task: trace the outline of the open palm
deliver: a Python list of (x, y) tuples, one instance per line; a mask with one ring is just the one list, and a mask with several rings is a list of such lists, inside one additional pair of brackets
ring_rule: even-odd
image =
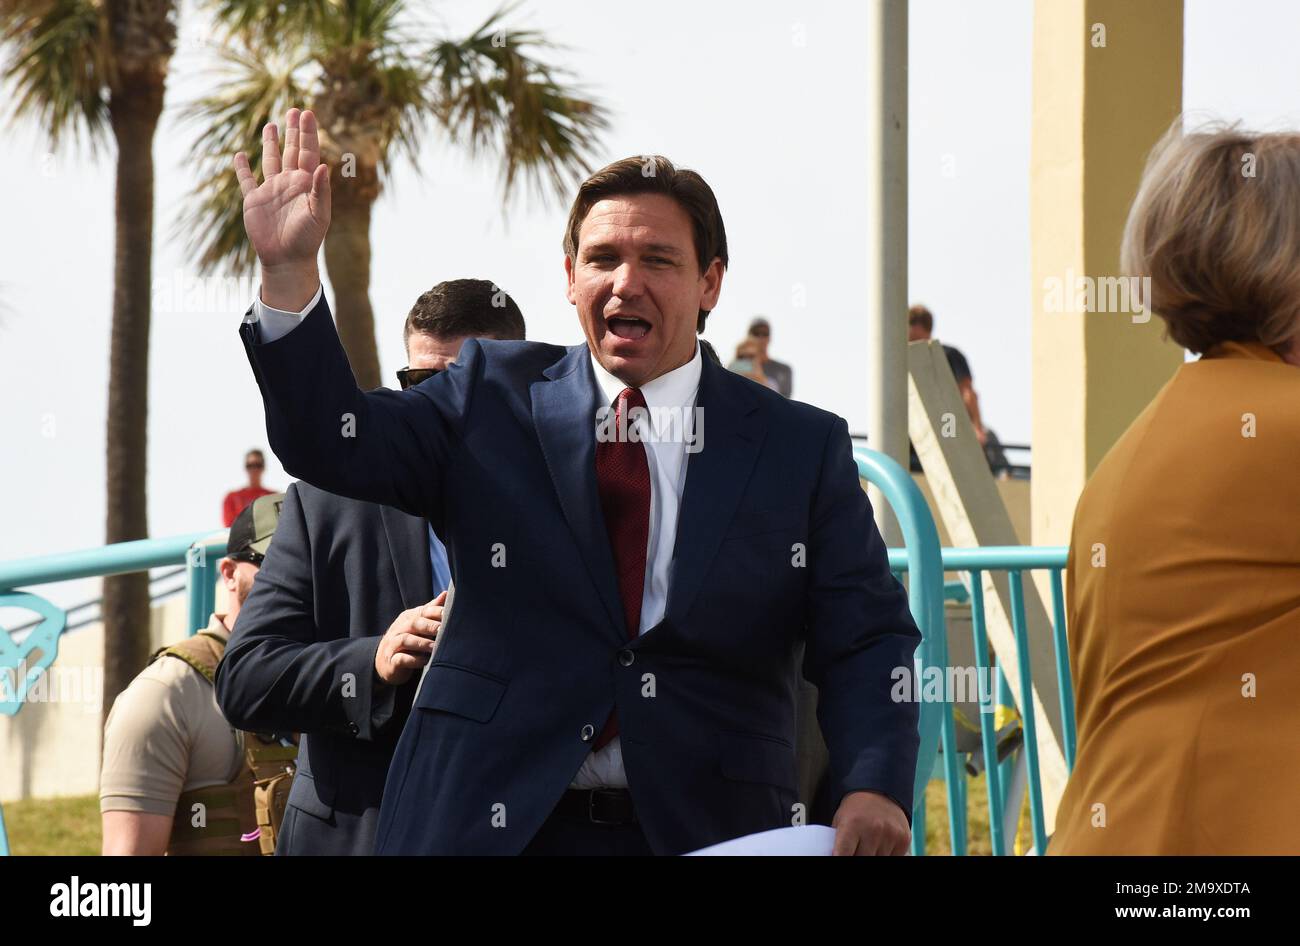
[(314, 262), (330, 223), (330, 193), (328, 168), (320, 163), (320, 151), (316, 120), (313, 112), (290, 109), (287, 115), (284, 148), (281, 155), (276, 126), (268, 123), (263, 132), (262, 182), (259, 186), (246, 156), (242, 151), (235, 156), (236, 175), (243, 195), (243, 218), (246, 232), (263, 268), (274, 268)]

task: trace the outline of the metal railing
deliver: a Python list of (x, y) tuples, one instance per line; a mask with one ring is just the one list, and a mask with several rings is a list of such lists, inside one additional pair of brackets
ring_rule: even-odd
[[(0, 714), (13, 716), (21, 709), (28, 691), (57, 658), (60, 635), (68, 631), (68, 612), (45, 598), (19, 588), (90, 577), (124, 574), (171, 565), (185, 565), (188, 590), (187, 627), (191, 635), (206, 626), (215, 601), (216, 565), (227, 549), (225, 531), (126, 542), (97, 548), (0, 563), (0, 608), (20, 608), (41, 615), (37, 621), (25, 623), (11, 632), (0, 626)], [(2, 808), (0, 809), (0, 857), (10, 853)]]
[[(1018, 803), (1011, 805), (1011, 764), (998, 762), (994, 707), (1006, 700), (1007, 689), (990, 657), (984, 603), (983, 577), (986, 572), (1005, 571), (1008, 577), (1011, 618), (1022, 694), (1033, 694), (1028, 625), (1025, 612), (1024, 572), (1043, 569), (1049, 571), (1053, 654), (1059, 694), (1067, 771), (1073, 769), (1076, 737), (1073, 692), (1068, 653), (1062, 574), (1067, 562), (1067, 547), (1015, 547), (939, 548), (932, 516), (911, 476), (897, 463), (862, 446), (853, 451), (862, 477), (880, 489), (901, 526), (905, 548), (888, 550), (891, 569), (900, 577), (907, 573), (910, 605), (923, 639), (916, 658), (917, 680), (926, 679), (926, 668), (940, 668), (946, 681), (949, 663), (944, 599), (969, 604), (978, 681), (999, 674), (996, 697), (988, 687), (979, 687), (981, 748), (987, 780), (991, 848), (994, 855), (1006, 854), (1021, 812)], [(959, 764), (953, 709), (946, 691), (944, 701), (920, 700), (920, 744), (913, 812), (913, 854), (924, 854), (926, 828), (925, 791), (940, 747), (948, 804), (951, 851), (963, 855), (967, 847), (965, 777)], [(1047, 844), (1035, 714), (1017, 706), (1023, 728), (1020, 763), (1025, 769), (1035, 852), (1043, 853)], [(964, 581), (944, 582), (945, 572), (962, 572)]]
[[(922, 493), (908, 471), (891, 458), (862, 446), (852, 450), (861, 477), (879, 489), (899, 524), (905, 547), (890, 550), (890, 563), (896, 574), (907, 571), (910, 610), (923, 638), (915, 656), (915, 680), (924, 679), (927, 667), (945, 668), (949, 662), (944, 614), (944, 574), (937, 530)], [(925, 853), (924, 807), (926, 787), (939, 746), (952, 747), (956, 744), (953, 714), (943, 712), (943, 706), (920, 702), (918, 767), (914, 781), (912, 853), (919, 856)], [(943, 756), (950, 811), (956, 811), (961, 800), (956, 754), (948, 750)], [(954, 853), (960, 844), (964, 851), (964, 830), (959, 835), (956, 822), (949, 818)]]
[(124, 574), (171, 565), (186, 565), (190, 600), (188, 625), (195, 632), (205, 626), (215, 599), (216, 562), (225, 554), (226, 534), (224, 530), (219, 533), (210, 531), (163, 538), (138, 540), (89, 549), (0, 563), (0, 607), (9, 606), (4, 598), (17, 588), (83, 578)]
[[(1020, 694), (1033, 694), (1029, 634), (1025, 611), (1024, 572), (1047, 569), (1051, 596), (1051, 643), (1060, 704), (1066, 772), (1073, 770), (1076, 744), (1075, 710), (1067, 638), (1062, 572), (1067, 563), (1067, 547), (983, 547), (942, 549), (944, 571), (958, 571), (966, 576), (961, 586), (970, 609), (977, 678), (982, 680), (992, 673), (985, 616), (983, 579), (986, 572), (1001, 571), (1007, 572), (1012, 630), (1014, 635)], [(986, 688), (980, 688), (980, 726), (989, 801), (990, 844), (993, 855), (1005, 855), (1019, 819), (1019, 803), (1012, 806), (1007, 764), (996, 764), (994, 705), (1010, 701), (999, 669), (998, 697), (990, 697)], [(1022, 762), (1026, 770), (1034, 851), (1044, 853), (1048, 841), (1039, 767), (1036, 714), (1017, 705), (1023, 727)], [(891, 566), (903, 571), (907, 566), (906, 559), (891, 552)]]
[[(149, 576), (149, 593), (151, 606), (156, 605), (188, 590), (186, 566), (180, 566)], [(68, 633), (102, 621), (102, 597), (94, 597), (64, 607), (67, 622), (63, 633)], [(40, 625), (43, 619), (38, 617), (8, 629), (11, 636), (30, 630)]]

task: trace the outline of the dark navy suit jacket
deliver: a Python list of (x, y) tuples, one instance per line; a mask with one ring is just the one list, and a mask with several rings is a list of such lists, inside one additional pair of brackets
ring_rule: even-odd
[(454, 367), (405, 392), (358, 391), (324, 300), (291, 333), (260, 344), (255, 323), (240, 329), (264, 399), (270, 443), (288, 471), (329, 491), (390, 505), (429, 519), (446, 544), (457, 594), (455, 631), (440, 642), (398, 746), (385, 790), (377, 847), (379, 853), (519, 853), (538, 831), (592, 748), (591, 737), (616, 705), (629, 788), (645, 835), (656, 853), (682, 853), (732, 837), (791, 824), (799, 804), (795, 755), (796, 649), (806, 642), (803, 672), (820, 690), (818, 717), (828, 745), (835, 793), (869, 789), (892, 797), (910, 815), (918, 743), (916, 706), (889, 698), (894, 668), (911, 669), (919, 636), (861, 487), (843, 419), (790, 400), (704, 360), (697, 403), (703, 414), (703, 450), (689, 456), (664, 619), (633, 642), (627, 641), (612, 555), (598, 498), (594, 460), (598, 391), (586, 346), (467, 340)]
[(238, 619), (216, 677), (217, 693), (222, 712), (232, 724), (248, 731), (303, 732), (289, 807), (277, 843), (277, 854), (373, 854), (384, 782), (402, 726), (408, 716), (416, 682), (393, 688), (377, 681), (373, 664), (380, 637), (403, 610), (423, 605), (433, 596), (426, 522), (399, 511), (330, 494), (305, 483), (295, 483), (287, 491), (275, 537)]

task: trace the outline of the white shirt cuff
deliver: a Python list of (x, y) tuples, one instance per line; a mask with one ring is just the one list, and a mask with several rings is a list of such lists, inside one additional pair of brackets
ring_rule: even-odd
[(323, 293), (323, 286), (319, 286), (310, 302), (298, 313), (277, 309), (264, 304), (260, 297), (260, 286), (252, 305), (250, 315), (246, 321), (260, 324), (260, 341), (264, 344), (274, 341), (286, 335), (300, 324), (305, 317), (321, 300)]

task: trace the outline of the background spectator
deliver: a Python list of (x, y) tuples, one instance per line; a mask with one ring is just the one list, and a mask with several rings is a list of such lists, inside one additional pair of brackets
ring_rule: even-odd
[[(996, 434), (984, 425), (981, 418), (978, 395), (973, 385), (973, 377), (967, 358), (954, 346), (942, 344), (943, 349), (974, 430), (994, 474), (1005, 472), (1009, 464)], [(909, 342), (932, 340), (934, 316), (926, 306), (917, 304), (910, 307), (908, 314)], [(913, 470), (919, 470), (919, 463), (913, 450)]]
[(754, 339), (748, 337), (738, 344), (734, 359), (728, 367), (728, 370), (746, 377), (775, 391), (778, 387), (775, 379), (769, 378), (762, 370), (762, 358), (761, 351), (755, 343)]
[(735, 360), (728, 367), (732, 371), (749, 377), (772, 388), (787, 398), (792, 395), (792, 369), (789, 365), (767, 357), (771, 333), (770, 324), (764, 318), (757, 318), (750, 325), (747, 336), (738, 346)]
[(273, 490), (265, 488), (261, 483), (265, 467), (264, 453), (258, 449), (251, 449), (245, 455), (245, 468), (248, 478), (248, 486), (228, 492), (223, 501), (223, 527), (230, 527), (240, 512), (256, 499), (262, 496), (272, 494)]

